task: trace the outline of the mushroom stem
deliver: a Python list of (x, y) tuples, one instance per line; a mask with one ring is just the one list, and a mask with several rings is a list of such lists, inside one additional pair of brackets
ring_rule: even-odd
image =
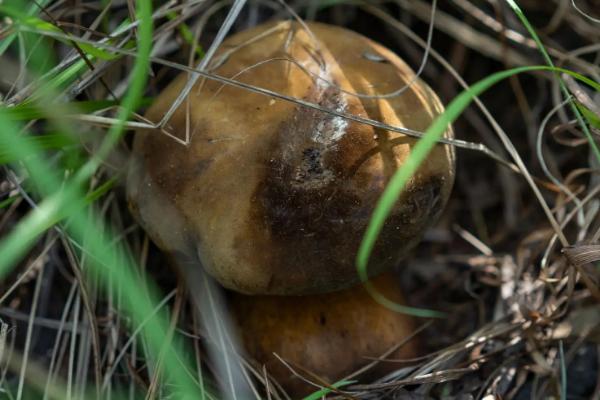
[[(229, 299), (229, 305), (233, 319), (237, 324), (243, 347), (258, 364), (266, 367), (268, 373), (295, 399), (319, 389), (301, 379), (298, 375), (319, 385), (332, 384), (379, 358), (395, 346), (403, 344), (387, 356), (391, 359), (406, 359), (416, 357), (419, 353), (419, 345), (416, 337), (406, 341), (414, 332), (415, 324), (410, 316), (393, 312), (374, 301), (361, 285), (353, 288), (332, 293), (307, 296), (249, 296), (231, 292)], [(395, 275), (387, 272), (371, 281), (377, 289), (396, 302), (405, 303)], [(381, 361), (368, 371), (366, 375), (379, 376), (398, 368), (398, 363)]]

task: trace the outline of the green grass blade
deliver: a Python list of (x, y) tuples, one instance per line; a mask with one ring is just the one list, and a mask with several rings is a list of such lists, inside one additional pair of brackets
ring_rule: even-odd
[[(330, 388), (323, 388), (303, 398), (303, 400), (318, 400), (322, 398), (328, 394), (333, 392), (334, 391)], [(339, 381), (331, 385), (333, 388), (338, 389), (344, 386), (346, 386), (356, 382), (357, 381), (349, 380), (345, 380), (343, 381)]]
[[(112, 100), (91, 100), (89, 101), (80, 101), (61, 103), (57, 104), (39, 103), (32, 101), (23, 102), (13, 107), (6, 109), (9, 118), (14, 121), (28, 121), (37, 119), (56, 118), (57, 111), (61, 113), (60, 116), (68, 116), (78, 114), (89, 114), (119, 105), (119, 102)], [(146, 98), (141, 99), (139, 106), (145, 106), (151, 104), (153, 98)]]
[[(560, 76), (557, 76), (558, 81), (562, 92), (565, 99), (569, 99), (569, 105), (586, 137), (594, 155), (600, 163), (600, 149), (596, 143), (580, 111), (571, 97), (567, 88)], [(518, 5), (515, 0), (506, 0), (520, 20), (531, 36), (542, 54), (548, 66), (554, 67), (552, 60), (535, 30), (526, 17)]]
[[(0, 56), (2, 56), (10, 46), (17, 37), (17, 33), (12, 33), (9, 35), (0, 42)], [(27, 15), (31, 15), (38, 11), (40, 6), (44, 7), (48, 4), (50, 0), (38, 0), (37, 2), (31, 5), (27, 10)], [(8, 0), (6, 3), (10, 3)], [(0, 17), (2, 16), (0, 12)]]
[[(127, 295), (123, 296), (125, 303), (124, 310), (138, 323), (151, 312), (156, 301), (156, 289), (149, 282), (142, 282), (121, 243), (113, 243), (105, 237), (112, 237), (101, 221), (91, 215), (85, 208), (84, 196), (80, 189), (82, 182), (95, 171), (100, 162), (120, 137), (123, 130), (123, 122), (138, 104), (145, 86), (152, 35), (151, 7), (149, 0), (139, 0), (136, 7), (139, 12), (138, 43), (139, 56), (136, 60), (130, 86), (119, 113), (120, 122), (111, 129), (98, 154), (78, 175), (78, 179), (64, 184), (41, 156), (29, 157), (37, 152), (29, 140), (17, 134), (20, 130), (8, 116), (5, 109), (0, 108), (0, 146), (9, 146), (14, 155), (25, 165), (36, 188), (46, 199), (41, 201), (38, 207), (24, 218), (14, 230), (0, 242), (0, 271), (5, 274), (12, 269), (40, 233), (49, 228), (56, 219), (68, 215), (70, 219), (66, 229), (79, 248), (83, 251), (103, 283), (122, 288)], [(183, 398), (198, 398), (199, 392), (197, 385), (190, 376), (182, 371), (190, 370), (183, 352), (170, 345), (164, 359), (164, 372), (166, 387), (181, 394)], [(168, 320), (162, 312), (160, 317), (154, 318), (144, 326), (143, 333), (150, 349), (157, 355), (165, 341)], [(150, 286), (151, 300), (145, 295), (148, 291), (138, 289), (142, 283)], [(62, 191), (53, 192), (62, 186)]]
[[(201, 59), (203, 58), (205, 54), (201, 45), (197, 43), (193, 34), (191, 30), (186, 23), (180, 23), (178, 26), (178, 30), (181, 36), (189, 45), (195, 49), (195, 52), (198, 58)], [(177, 18), (177, 14), (174, 12), (167, 13), (167, 17), (169, 20), (173, 20)]]
[(133, 111), (140, 104), (148, 77), (150, 66), (150, 57), (152, 45), (152, 33), (153, 29), (151, 4), (149, 0), (139, 0), (136, 2), (139, 14), (137, 16), (140, 21), (137, 32), (138, 38), (137, 57), (131, 75), (132, 79), (128, 90), (121, 104), (121, 107), (117, 117), (117, 122), (111, 126), (104, 141), (95, 155), (92, 155), (88, 163), (81, 168), (77, 175), (77, 179), (81, 181), (87, 180), (101, 164), (103, 159), (107, 156), (113, 147), (119, 140), (124, 129), (125, 123)]
[[(55, 134), (45, 135), (41, 136), (29, 137), (25, 140), (30, 141), (29, 146), (34, 152), (29, 155), (32, 156), (38, 154), (43, 150), (56, 149), (60, 149), (75, 144), (74, 140), (65, 135)], [(0, 165), (6, 164), (20, 160), (23, 155), (18, 156), (9, 148), (4, 147), (0, 149)]]
[[(4, 5), (0, 5), (0, 14), (4, 14), (14, 19), (15, 23), (32, 29), (34, 33), (41, 33), (48, 32), (63, 33), (62, 30), (51, 23), (36, 17), (21, 13), (18, 9)], [(81, 43), (77, 45), (87, 54), (103, 60), (113, 60), (119, 57), (119, 56), (101, 49), (99, 49), (88, 43)], [(69, 39), (58, 38), (54, 37), (58, 40), (66, 44), (70, 44)]]
[[(71, 182), (60, 191), (48, 196), (37, 208), (20, 221), (14, 230), (0, 242), (0, 278), (6, 275), (17, 263), (40, 235), (54, 224), (57, 219), (67, 216), (71, 217), (67, 228), (76, 242), (86, 244), (77, 246), (84, 248), (88, 257), (105, 285), (110, 280), (115, 287), (122, 287), (127, 296), (124, 296), (126, 311), (135, 321), (139, 322), (152, 312), (158, 296), (152, 295), (150, 301), (139, 289), (139, 284), (147, 284), (150, 288), (149, 293), (157, 293), (156, 289), (149, 283), (140, 282), (138, 275), (133, 272), (135, 268), (125, 254), (126, 250), (106, 239), (102, 222), (94, 218), (91, 221), (84, 206), (84, 197), (77, 185)], [(185, 394), (185, 398), (196, 398), (198, 394), (197, 386), (186, 374), (180, 373), (183, 356), (172, 347), (165, 356), (165, 375)], [(29, 171), (32, 178), (46, 183), (39, 185), (43, 193), (50, 193), (51, 189), (61, 186), (57, 176), (43, 161), (41, 157), (28, 157), (23, 160)], [(0, 142), (12, 147), (14, 151), (29, 155), (36, 150), (29, 147), (30, 143), (21, 136), (11, 134), (16, 130), (0, 107)], [(144, 334), (153, 350), (158, 354), (166, 338), (167, 326), (167, 319), (164, 315), (148, 323), (144, 328)]]
[(85, 201), (88, 205), (94, 202), (110, 191), (115, 186), (118, 181), (118, 177), (113, 177), (102, 184), (93, 191), (85, 196)]
[(0, 242), (0, 254), (3, 258), (0, 262), (0, 278), (4, 277), (11, 271), (13, 266), (22, 259), (27, 252), (39, 237), (43, 233), (54, 225), (60, 214), (64, 213), (65, 204), (74, 199), (72, 193), (59, 193), (48, 198), (38, 207), (21, 220), (11, 233)]
[(377, 203), (358, 251), (356, 261), (358, 275), (376, 301), (392, 310), (421, 317), (439, 317), (440, 313), (436, 311), (408, 308), (387, 299), (368, 283), (368, 275), (367, 271), (369, 258), (383, 226), (407, 182), (414, 174), (451, 123), (456, 120), (473, 99), (500, 81), (514, 75), (527, 72), (542, 71), (564, 72), (585, 83), (600, 93), (600, 84), (582, 75), (566, 69), (546, 66), (529, 66), (498, 72), (478, 82), (469, 89), (458, 95), (448, 106), (444, 112), (436, 118), (420, 140), (415, 145), (406, 161), (393, 175)]
[(600, 116), (595, 113), (586, 107), (582, 104), (578, 102), (576, 102), (576, 104), (579, 110), (583, 116), (587, 120), (589, 124), (597, 129), (600, 129)]
[(16, 195), (1, 201), (0, 202), (0, 210), (5, 208), (9, 206), (15, 202), (19, 197), (20, 196)]
[[(30, 72), (41, 75), (48, 71), (51, 67), (55, 65), (55, 59), (54, 55), (51, 51), (52, 47), (48, 39), (39, 35), (24, 31), (19, 31), (20, 21), (20, 17), (27, 19), (32, 18), (24, 14), (19, 13), (17, 17), (12, 13), (8, 13), (14, 27), (14, 35), (20, 39), (19, 50), (27, 61), (27, 68)], [(0, 15), (7, 15), (7, 9), (17, 8), (2, 3), (0, 6)]]

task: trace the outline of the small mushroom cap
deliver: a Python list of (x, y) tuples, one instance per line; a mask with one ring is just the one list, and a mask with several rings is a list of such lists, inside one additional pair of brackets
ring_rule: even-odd
[[(191, 142), (187, 147), (157, 130), (141, 130), (136, 133), (128, 189), (131, 208), (152, 239), (164, 250), (196, 256), (208, 272), (225, 287), (248, 294), (297, 294), (320, 293), (349, 287), (359, 282), (354, 265), (356, 253), (376, 203), (391, 176), (403, 164), (416, 141), (410, 137), (211, 80), (200, 80), (170, 120), (170, 131), (183, 140), (188, 126)], [(310, 102), (334, 111), (374, 119), (391, 125), (424, 131), (443, 108), (437, 96), (390, 50), (350, 30), (317, 23), (308, 23), (309, 30), (296, 22), (269, 23), (234, 35), (225, 40), (210, 69), (213, 73)], [(438, 145), (408, 184), (387, 221), (374, 248), (369, 271), (374, 275), (396, 264), (419, 241), (425, 229), (435, 221), (443, 209), (453, 184), (455, 164), (452, 146)], [(182, 90), (189, 76), (185, 72), (159, 95), (145, 117), (157, 123)], [(389, 93), (409, 85), (398, 97), (362, 98), (345, 92), (375, 95)]]
[[(294, 368), (296, 372), (314, 382), (314, 378), (304, 371), (308, 371), (323, 379), (329, 384), (334, 383), (373, 361), (397, 345), (402, 345), (387, 358), (395, 360), (413, 358), (420, 354), (416, 338), (407, 341), (416, 328), (412, 317), (392, 311), (377, 303), (361, 285), (353, 288), (326, 294), (307, 296), (247, 296), (233, 293), (230, 303), (233, 319), (237, 323), (242, 344), (249, 356), (259, 363), (259, 367), (265, 365), (268, 373), (295, 399), (317, 390), (293, 374), (273, 353), (275, 353)], [(385, 297), (400, 304), (404, 304), (403, 296), (397, 284), (397, 277), (387, 272), (371, 281)], [(399, 368), (398, 364), (383, 362), (371, 369), (367, 378), (376, 378)]]

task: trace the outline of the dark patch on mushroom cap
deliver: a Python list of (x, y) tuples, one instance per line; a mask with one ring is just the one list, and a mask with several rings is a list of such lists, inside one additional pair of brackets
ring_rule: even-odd
[[(276, 173), (267, 177), (257, 189), (254, 200), (255, 205), (254, 226), (261, 226), (270, 233), (272, 272), (271, 286), (291, 294), (308, 279), (313, 287), (308, 293), (316, 293), (348, 287), (359, 282), (355, 267), (356, 250), (359, 246), (370, 219), (376, 196), (366, 201), (349, 180), (332, 181), (329, 185), (316, 189), (295, 188), (278, 172), (285, 169), (274, 168)], [(433, 223), (442, 211), (445, 176), (433, 176), (409, 187), (401, 197), (392, 213), (386, 221), (374, 248), (368, 273), (375, 275), (395, 265), (405, 253), (419, 242), (426, 227)]]

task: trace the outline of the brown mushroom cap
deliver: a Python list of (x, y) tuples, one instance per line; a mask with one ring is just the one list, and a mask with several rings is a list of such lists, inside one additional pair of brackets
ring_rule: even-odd
[[(273, 353), (278, 355), (303, 376), (314, 382), (320, 383), (304, 371), (308, 371), (332, 384), (358, 370), (397, 345), (403, 344), (390, 355), (387, 359), (408, 359), (419, 355), (418, 344), (415, 339), (403, 343), (415, 331), (415, 324), (410, 316), (394, 312), (375, 302), (362, 285), (338, 292), (308, 296), (249, 296), (234, 294), (229, 301), (233, 318), (238, 326), (242, 344), (249, 356), (259, 363), (259, 367), (266, 366), (267, 371), (294, 399), (316, 390), (314, 386), (307, 384), (291, 372)], [(394, 275), (388, 272), (371, 281), (386, 298), (404, 304), (403, 298)], [(369, 370), (371, 377), (378, 377), (399, 368), (398, 364), (384, 362)]]
[[(128, 193), (132, 209), (153, 240), (164, 250), (197, 256), (208, 272), (224, 286), (248, 294), (303, 294), (339, 290), (359, 282), (354, 265), (356, 252), (376, 203), (391, 175), (404, 163), (416, 139), (211, 80), (201, 80), (170, 120), (170, 129), (183, 140), (186, 129), (186, 109), (189, 109), (190, 146), (184, 146), (155, 129), (136, 132), (133, 165), (129, 178)], [(419, 79), (411, 83), (415, 73), (391, 51), (349, 29), (309, 22), (310, 32), (298, 23), (282, 22), (262, 25), (229, 37), (213, 61), (212, 73), (315, 103), (325, 108), (381, 121), (391, 125), (424, 131), (443, 108), (437, 96)], [(442, 211), (451, 190), (454, 174), (454, 154), (451, 147), (439, 144), (409, 183), (386, 223), (375, 246), (369, 270), (374, 275), (396, 264), (420, 239), (426, 227), (432, 224)], [(159, 121), (185, 85), (188, 75), (184, 73), (159, 95), (145, 117), (152, 121)], [(350, 93), (385, 94), (411, 84), (401, 95), (388, 98), (362, 98), (344, 93), (326, 80)]]

